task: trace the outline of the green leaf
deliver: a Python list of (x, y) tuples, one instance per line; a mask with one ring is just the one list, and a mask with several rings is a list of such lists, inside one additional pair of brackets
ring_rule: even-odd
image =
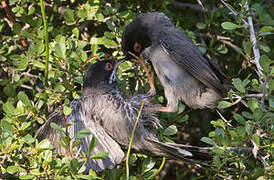
[(60, 43), (56, 43), (54, 47), (55, 52), (56, 56), (62, 59), (65, 59), (66, 57), (66, 47), (64, 42), (58, 42)]
[(81, 9), (77, 11), (77, 16), (82, 19), (86, 18), (87, 16), (87, 14), (85, 10), (83, 9)]
[(77, 175), (77, 178), (87, 180), (98, 179), (96, 178), (95, 178), (91, 175)]
[(94, 135), (91, 140), (89, 145), (88, 154), (90, 154), (96, 146), (97, 144), (97, 139)]
[(65, 23), (68, 25), (72, 25), (75, 24), (75, 17), (73, 11), (74, 10), (68, 9), (67, 8), (64, 14)]
[(24, 122), (20, 129), (20, 131), (27, 129), (31, 124), (31, 122)]
[(244, 118), (239, 114), (238, 113), (234, 113), (233, 118), (238, 122), (243, 125), (245, 125), (246, 122)]
[(215, 145), (215, 142), (211, 139), (207, 137), (203, 137), (202, 136), (201, 141), (211, 145)]
[(196, 27), (199, 29), (205, 29), (207, 25), (205, 23), (199, 22), (197, 24), (196, 22)]
[(107, 158), (109, 153), (107, 152), (101, 152), (99, 153), (98, 153), (94, 155), (91, 156), (91, 159), (106, 159)]
[(165, 129), (163, 133), (164, 135), (169, 136), (175, 135), (177, 132), (177, 127), (175, 125), (171, 125)]
[(220, 101), (218, 105), (218, 108), (222, 109), (227, 108), (233, 105), (231, 102), (225, 101)]
[(187, 114), (182, 117), (177, 118), (175, 121), (177, 123), (182, 123), (188, 120), (189, 119), (189, 115)]
[(33, 66), (38, 68), (43, 69), (45, 68), (45, 66), (42, 62), (35, 60), (33, 60)]
[(50, 126), (60, 132), (64, 132), (62, 128), (57, 125), (56, 123), (52, 122), (51, 121)]
[(224, 129), (227, 128), (225, 126), (225, 122), (223, 120), (219, 119), (216, 121), (210, 121), (210, 123), (214, 125), (215, 128), (220, 127)]
[(266, 43), (260, 42), (258, 44), (259, 48), (263, 50), (263, 51), (267, 53), (270, 52), (271, 49), (270, 48)]
[(74, 142), (73, 140), (72, 149), (76, 147), (77, 146), (83, 142), (80, 140), (75, 140)]
[(185, 109), (185, 105), (181, 103), (179, 103), (178, 110), (177, 111), (177, 115), (181, 114)]
[(63, 112), (65, 116), (69, 116), (67, 115), (71, 114), (72, 110), (71, 108), (65, 105), (64, 106), (64, 112)]
[(26, 92), (20, 91), (17, 96), (18, 96), (18, 99), (22, 101), (27, 107), (32, 108), (33, 107), (31, 102), (27, 95), (24, 93)]
[(274, 79), (272, 77), (269, 82), (269, 94), (271, 94), (274, 89)]
[(52, 161), (52, 150), (46, 150), (44, 153), (44, 157), (43, 157), (45, 161), (50, 162)]
[(155, 165), (157, 163), (151, 159), (153, 158), (148, 158), (143, 161), (141, 171), (143, 176), (146, 172), (150, 171)]
[(13, 103), (11, 101), (7, 101), (3, 106), (3, 108), (4, 112), (8, 115), (14, 115), (15, 113), (15, 108), (13, 107)]
[(259, 31), (260, 33), (264, 32), (267, 32), (274, 31), (274, 27), (272, 26), (266, 26), (262, 27)]
[(29, 144), (33, 143), (34, 141), (35, 143), (35, 138), (34, 138), (29, 134), (27, 134), (23, 139), (25, 140), (23, 141)]
[(43, 139), (37, 146), (42, 149), (45, 149), (50, 148), (50, 141), (47, 139)]
[(269, 70), (269, 66), (271, 62), (271, 60), (267, 57), (269, 56), (264, 55), (263, 54), (260, 58), (259, 62), (264, 72), (264, 73), (268, 74)]
[(254, 127), (255, 126), (249, 123), (246, 123), (245, 128), (245, 130), (249, 136), (253, 134)]
[(252, 138), (255, 143), (259, 148), (260, 145), (260, 138), (257, 134), (253, 134)]
[(248, 119), (252, 119), (253, 117), (254, 116), (250, 113), (246, 111), (243, 111), (242, 113), (242, 117), (243, 116)]
[(76, 27), (72, 29), (73, 34), (78, 40), (79, 38), (79, 32), (78, 27), (77, 29)]
[(73, 158), (70, 162), (70, 168), (73, 172), (75, 174), (78, 172), (79, 164), (77, 160), (78, 159)]
[(21, 70), (22, 71), (26, 69), (28, 65), (28, 58), (25, 56), (21, 56), (20, 60), (21, 60), (19, 64), (16, 69)]
[(219, 155), (224, 154), (224, 151), (218, 147), (217, 146), (213, 146), (212, 149), (213, 152)]
[(233, 30), (238, 28), (241, 27), (236, 24), (229, 22), (223, 22), (221, 25), (223, 29), (229, 30)]
[(117, 46), (118, 46), (116, 42), (110, 39), (104, 38), (105, 37), (99, 38), (92, 37), (90, 40), (90, 43), (93, 44), (103, 45), (107, 48), (117, 48)]
[(251, 54), (251, 49), (252, 45), (250, 41), (243, 41), (243, 45), (246, 55), (250, 56)]
[(8, 166), (7, 171), (9, 174), (13, 174), (17, 172), (18, 170), (18, 166)]
[(248, 98), (248, 103), (249, 107), (253, 113), (255, 110), (255, 109), (259, 107), (259, 104), (256, 98), (250, 98), (249, 100)]
[(75, 134), (75, 138), (83, 138), (90, 135), (91, 133), (89, 130), (83, 129), (79, 131), (78, 131), (76, 135)]
[(16, 112), (20, 114), (23, 114), (24, 112), (24, 105), (22, 101), (20, 100), (19, 100), (16, 107)]
[(243, 83), (241, 79), (237, 78), (233, 78), (235, 79), (232, 79), (232, 83), (237, 90), (241, 93), (245, 93), (245, 88)]
[(21, 175), (20, 174), (19, 179), (34, 179), (35, 176), (33, 175)]
[(270, 96), (269, 101), (269, 106), (273, 112), (274, 109), (274, 97), (272, 96)]
[(28, 49), (28, 55), (34, 56), (38, 56), (42, 54), (43, 53), (45, 48), (43, 42), (41, 42), (43, 41), (39, 42), (33, 45), (30, 45)]

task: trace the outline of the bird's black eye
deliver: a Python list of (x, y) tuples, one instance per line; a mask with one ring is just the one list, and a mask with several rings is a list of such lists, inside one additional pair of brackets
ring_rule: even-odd
[(138, 53), (140, 53), (142, 49), (142, 46), (137, 42), (135, 42), (133, 46), (133, 50)]
[(111, 71), (113, 69), (113, 65), (112, 64), (108, 62), (108, 63), (105, 64), (105, 70), (107, 71)]

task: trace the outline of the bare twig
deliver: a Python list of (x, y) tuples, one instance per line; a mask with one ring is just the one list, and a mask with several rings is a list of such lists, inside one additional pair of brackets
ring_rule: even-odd
[[(229, 4), (228, 4), (223, 0), (220, 1), (230, 10), (230, 12), (235, 16), (239, 15), (238, 14), (237, 12), (233, 10)], [(245, 25), (249, 25), (248, 24), (243, 18), (242, 21)]]
[(21, 73), (21, 75), (26, 76), (32, 78), (38, 78), (38, 76), (36, 75), (31, 74), (28, 72), (25, 72)]
[[(192, 164), (197, 166), (201, 168), (207, 167), (211, 168), (212, 171), (217, 171), (224, 170), (232, 172), (239, 172), (239, 170), (234, 168), (226, 167), (221, 167), (221, 169), (219, 169), (212, 165), (206, 162), (200, 162), (202, 161), (192, 159), (184, 158), (184, 162), (180, 161), (173, 160), (169, 160), (169, 162), (174, 162), (178, 164), (184, 164), (182, 163)], [(249, 174), (253, 172), (252, 171), (246, 170), (242, 170), (241, 173), (245, 174)]]
[(224, 122), (226, 123), (231, 127), (233, 127), (225, 118), (220, 112), (217, 108), (216, 111)]
[[(240, 48), (234, 44), (232, 43), (232, 39), (230, 37), (226, 37), (218, 35), (216, 37), (217, 40), (224, 44), (229, 46), (234, 49), (234, 50), (242, 55), (248, 60), (245, 55), (241, 52), (241, 48)], [(213, 38), (213, 36), (209, 33), (205, 34), (210, 38)]]
[[(259, 76), (263, 76), (262, 69), (261, 65), (259, 64), (260, 56), (259, 48), (258, 47), (256, 38), (253, 24), (252, 16), (250, 14), (248, 17), (248, 25), (250, 34), (251, 44), (252, 42), (253, 51), (255, 59), (252, 61), (250, 62), (256, 65), (258, 72), (258, 74)], [(246, 11), (250, 10), (249, 9), (248, 1), (246, 1), (245, 6)]]
[(197, 0), (197, 3), (201, 6), (199, 7), (203, 7), (202, 8), (205, 13), (207, 11), (204, 7), (201, 1), (199, 0)]
[(251, 98), (250, 97), (260, 98), (258, 97), (263, 97), (263, 94), (261, 93), (259, 94), (247, 94), (243, 97)]
[(5, 1), (2, 1), (1, 3), (3, 7), (7, 17), (11, 26), (13, 26), (13, 25), (15, 22), (14, 17), (13, 19), (12, 14), (7, 5)]

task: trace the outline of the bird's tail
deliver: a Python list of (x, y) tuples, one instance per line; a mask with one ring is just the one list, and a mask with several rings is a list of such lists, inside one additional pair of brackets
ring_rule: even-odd
[(192, 153), (183, 149), (179, 147), (173, 146), (173, 145), (169, 143), (159, 142), (158, 140), (150, 139), (145, 139), (153, 146), (150, 146), (154, 148), (148, 149), (154, 154), (160, 156), (165, 156), (169, 158), (176, 159), (180, 159), (184, 157), (191, 157), (192, 155)]
[(209, 154), (208, 152), (210, 149), (200, 147), (185, 145), (181, 144), (169, 143), (159, 142), (158, 140), (150, 139), (145, 139), (148, 141), (153, 144), (154, 149), (153, 147), (151, 150), (152, 153), (159, 156), (166, 156), (167, 158), (184, 161), (188, 162), (188, 160), (203, 160), (201, 161), (207, 160), (211, 160), (212, 158)]

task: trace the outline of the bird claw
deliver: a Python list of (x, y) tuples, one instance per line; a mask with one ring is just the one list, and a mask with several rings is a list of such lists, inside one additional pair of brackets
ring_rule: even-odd
[(155, 88), (152, 88), (147, 92), (148, 96), (152, 97), (156, 95), (156, 91)]

